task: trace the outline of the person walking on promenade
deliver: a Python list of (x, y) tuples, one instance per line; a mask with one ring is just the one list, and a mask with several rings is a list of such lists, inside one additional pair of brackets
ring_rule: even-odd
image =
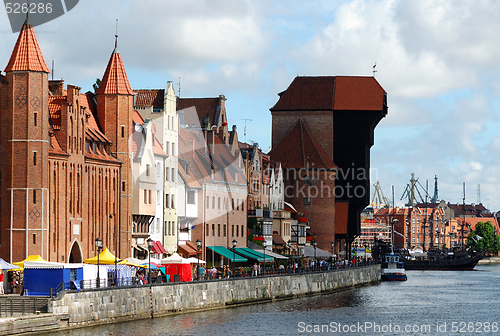
[(253, 269), (252, 276), (257, 276), (258, 274), (258, 270), (259, 268), (256, 262), (253, 266)]

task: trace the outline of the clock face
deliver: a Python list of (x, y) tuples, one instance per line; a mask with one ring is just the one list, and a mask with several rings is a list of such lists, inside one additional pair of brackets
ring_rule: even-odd
[(143, 125), (139, 123), (137, 124), (135, 124), (135, 131), (138, 132), (142, 132), (143, 128)]

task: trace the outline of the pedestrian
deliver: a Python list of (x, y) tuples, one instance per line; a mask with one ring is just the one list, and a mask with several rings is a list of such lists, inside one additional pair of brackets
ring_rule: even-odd
[(4, 286), (3, 281), (4, 275), (2, 270), (0, 270), (0, 294), (4, 295), (2, 294), (4, 294)]
[(258, 270), (259, 268), (256, 262), (253, 266), (253, 269), (252, 276), (257, 276), (258, 274)]
[(200, 265), (199, 270), (199, 275), (200, 279), (204, 279), (205, 277), (205, 273), (206, 271), (203, 265)]

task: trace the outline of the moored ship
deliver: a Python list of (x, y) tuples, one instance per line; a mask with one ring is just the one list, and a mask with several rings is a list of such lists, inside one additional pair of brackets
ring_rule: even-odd
[(467, 251), (462, 250), (458, 251), (434, 251), (426, 253), (412, 254), (405, 250), (400, 254), (407, 270), (473, 270), (477, 263), (483, 258), (483, 254), (478, 254), (470, 253)]
[(400, 261), (400, 255), (392, 253), (385, 255), (385, 261), (381, 265), (381, 279), (385, 281), (406, 281), (407, 277), (403, 262)]

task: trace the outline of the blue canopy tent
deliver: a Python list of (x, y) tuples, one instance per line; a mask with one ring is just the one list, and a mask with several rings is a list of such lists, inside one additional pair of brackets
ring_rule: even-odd
[(40, 296), (50, 296), (50, 288), (57, 288), (63, 281), (65, 285), (65, 289), (72, 289), (72, 283), (75, 288), (79, 289), (80, 280), (83, 280), (83, 264), (68, 264), (52, 262), (26, 261), (24, 264), (24, 285), (25, 295)]

